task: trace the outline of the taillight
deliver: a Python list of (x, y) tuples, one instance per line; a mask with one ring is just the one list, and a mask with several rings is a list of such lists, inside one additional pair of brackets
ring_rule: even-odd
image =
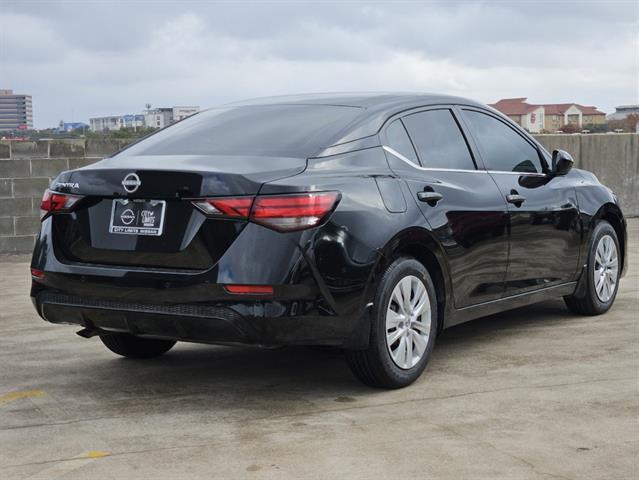
[(58, 193), (47, 189), (44, 193), (40, 207), (40, 217), (42, 221), (48, 214), (62, 212), (67, 212), (71, 211), (78, 201), (84, 198), (81, 196)]
[(250, 196), (251, 197), (238, 197), (216, 198), (208, 199), (199, 201), (195, 201), (192, 203), (206, 214), (212, 216), (219, 216), (235, 218), (248, 218), (250, 213), (251, 207), (253, 203), (254, 197)]
[(38, 269), (32, 268), (31, 269), (31, 275), (34, 280), (43, 280), (45, 277), (45, 272)]
[(316, 226), (332, 212), (339, 199), (339, 192), (317, 192), (303, 194), (268, 196), (257, 196), (251, 213), (250, 220), (279, 231), (289, 231), (300, 230)]
[(212, 216), (231, 218), (242, 218), (279, 231), (294, 231), (313, 227), (319, 224), (333, 211), (340, 199), (340, 194), (336, 192), (310, 192), (301, 194), (272, 195), (252, 197), (233, 197), (215, 198), (193, 201), (194, 205), (207, 215)]
[(232, 294), (239, 295), (273, 295), (275, 289), (271, 286), (265, 285), (225, 285), (224, 287), (227, 292)]

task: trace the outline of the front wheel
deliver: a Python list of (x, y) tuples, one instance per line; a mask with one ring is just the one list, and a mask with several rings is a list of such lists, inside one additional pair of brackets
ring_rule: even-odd
[(176, 341), (157, 339), (145, 338), (139, 337), (126, 333), (110, 333), (112, 334), (101, 335), (100, 338), (104, 345), (113, 352), (124, 357), (140, 359), (157, 357), (162, 355), (168, 351), (175, 345)]
[(382, 276), (376, 295), (372, 314), (369, 347), (365, 350), (347, 352), (346, 357), (353, 373), (365, 384), (381, 388), (400, 388), (414, 382), (421, 374), (429, 361), (434, 345), (437, 328), (437, 305), (434, 285), (428, 272), (422, 264), (415, 259), (402, 257), (396, 260), (388, 267)]
[(599, 315), (609, 310), (615, 300), (618, 288), (620, 268), (619, 244), (616, 232), (612, 226), (606, 221), (599, 221), (595, 227), (589, 248), (588, 262), (584, 272), (586, 285), (582, 293), (564, 297), (565, 303), (572, 312), (583, 315)]

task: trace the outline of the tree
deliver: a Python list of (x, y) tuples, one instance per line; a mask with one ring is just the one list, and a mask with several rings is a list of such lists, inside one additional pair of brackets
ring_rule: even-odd
[(561, 127), (561, 131), (566, 134), (579, 133), (582, 129), (579, 125), (570, 123), (567, 123)]
[(633, 133), (637, 131), (637, 123), (639, 123), (639, 114), (633, 113), (634, 114), (629, 114), (624, 120), (624, 131), (629, 132)]
[(623, 132), (634, 133), (636, 132), (637, 124), (639, 121), (639, 114), (634, 113), (629, 115), (622, 119), (616, 120), (612, 120), (608, 121), (608, 126), (609, 130), (613, 131), (618, 130), (622, 130)]
[(597, 123), (595, 124), (587, 124), (583, 126), (583, 130), (588, 130), (592, 133), (604, 133), (609, 131), (610, 129), (608, 124), (604, 123)]
[(123, 139), (132, 138), (139, 138), (149, 134), (157, 129), (150, 127), (140, 127), (136, 129), (130, 128), (121, 128), (120, 130), (99, 132), (87, 132), (87, 137), (94, 138), (125, 138)]

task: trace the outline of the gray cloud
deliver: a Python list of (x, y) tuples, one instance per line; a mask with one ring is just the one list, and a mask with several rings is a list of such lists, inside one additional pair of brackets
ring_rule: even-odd
[(86, 120), (93, 116), (141, 111), (147, 101), (155, 105), (196, 104), (204, 106), (261, 95), (319, 91), (378, 90), (433, 91), (464, 95), (488, 102), (506, 96), (528, 96), (532, 102), (572, 101), (596, 105), (608, 112), (620, 103), (639, 103), (639, 5), (635, 2), (516, 2), (496, 1), (470, 2), (245, 2), (163, 1), (43, 2), (5, 0), (0, 15), (0, 87), (33, 94), (36, 127), (52, 126), (62, 119)]

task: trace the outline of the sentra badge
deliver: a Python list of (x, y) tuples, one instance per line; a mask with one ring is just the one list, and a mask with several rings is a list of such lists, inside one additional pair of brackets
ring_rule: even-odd
[(75, 182), (56, 182), (55, 187), (57, 189), (79, 189), (79, 183)]

